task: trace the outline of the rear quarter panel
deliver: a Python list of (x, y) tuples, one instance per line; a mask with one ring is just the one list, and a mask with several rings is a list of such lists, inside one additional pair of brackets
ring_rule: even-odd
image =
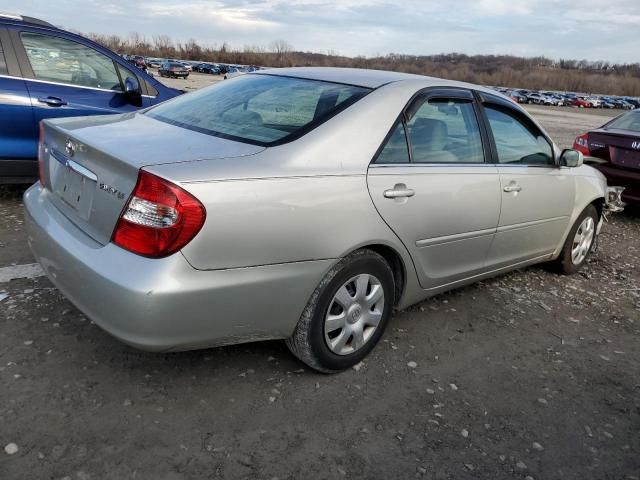
[(399, 242), (377, 213), (369, 196), (364, 175), (349, 175), (221, 181), (182, 185), (203, 202), (207, 211), (207, 219), (201, 233), (181, 251), (196, 269), (211, 270), (325, 259), (338, 259), (363, 244), (383, 244), (399, 248)]

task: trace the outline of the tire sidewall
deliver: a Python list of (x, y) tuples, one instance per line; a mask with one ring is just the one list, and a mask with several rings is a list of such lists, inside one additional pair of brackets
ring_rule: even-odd
[[(366, 357), (376, 345), (383, 334), (393, 310), (395, 285), (392, 271), (386, 262), (379, 255), (371, 254), (356, 258), (347, 263), (333, 275), (318, 296), (313, 311), (309, 339), (311, 349), (322, 366), (331, 370), (343, 370), (356, 364)], [(380, 281), (385, 295), (384, 299), (385, 303), (382, 318), (374, 334), (360, 350), (348, 355), (338, 355), (332, 352), (327, 345), (324, 336), (324, 326), (325, 318), (331, 302), (338, 289), (351, 278), (360, 274), (369, 274), (374, 276)]]

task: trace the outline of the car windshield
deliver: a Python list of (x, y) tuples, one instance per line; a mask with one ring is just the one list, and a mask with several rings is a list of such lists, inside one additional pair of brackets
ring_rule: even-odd
[(366, 95), (371, 89), (313, 80), (267, 75), (252, 74), (225, 81), (215, 86), (182, 96), (149, 110), (146, 114), (158, 120), (199, 132), (252, 144), (267, 146), (286, 142), (319, 125)]
[(626, 131), (640, 132), (640, 111), (632, 111), (621, 116), (614, 120), (606, 126), (607, 130), (611, 129), (628, 130)]

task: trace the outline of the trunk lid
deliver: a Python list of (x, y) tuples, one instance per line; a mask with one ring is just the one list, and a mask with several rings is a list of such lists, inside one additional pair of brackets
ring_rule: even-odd
[(632, 133), (621, 130), (609, 130), (599, 129), (589, 133), (589, 148), (593, 156), (608, 160), (611, 164), (618, 167), (636, 170), (640, 170), (640, 136), (636, 133)]
[(118, 219), (136, 184), (139, 170), (147, 166), (172, 163), (184, 163), (187, 169), (190, 162), (252, 155), (263, 151), (263, 147), (236, 142), (188, 130), (159, 121), (138, 113), (128, 114), (49, 120), (42, 122), (42, 177), (52, 203), (75, 225), (96, 241), (103, 245), (109, 242)]

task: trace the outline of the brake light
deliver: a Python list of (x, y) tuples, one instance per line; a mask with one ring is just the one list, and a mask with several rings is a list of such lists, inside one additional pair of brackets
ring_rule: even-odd
[(588, 143), (588, 132), (577, 137), (574, 142), (573, 148), (578, 151), (584, 154), (582, 155), (590, 156), (591, 154)]
[(39, 180), (42, 186), (45, 186), (46, 180), (45, 176), (44, 155), (45, 151), (44, 136), (44, 130), (43, 125), (40, 121), (39, 126), (39, 131), (38, 154), (38, 166)]
[(165, 257), (181, 249), (193, 239), (203, 226), (206, 215), (205, 207), (193, 196), (179, 186), (145, 171), (141, 170), (134, 190), (118, 221), (112, 236), (113, 243), (127, 250), (140, 255), (155, 258)]

